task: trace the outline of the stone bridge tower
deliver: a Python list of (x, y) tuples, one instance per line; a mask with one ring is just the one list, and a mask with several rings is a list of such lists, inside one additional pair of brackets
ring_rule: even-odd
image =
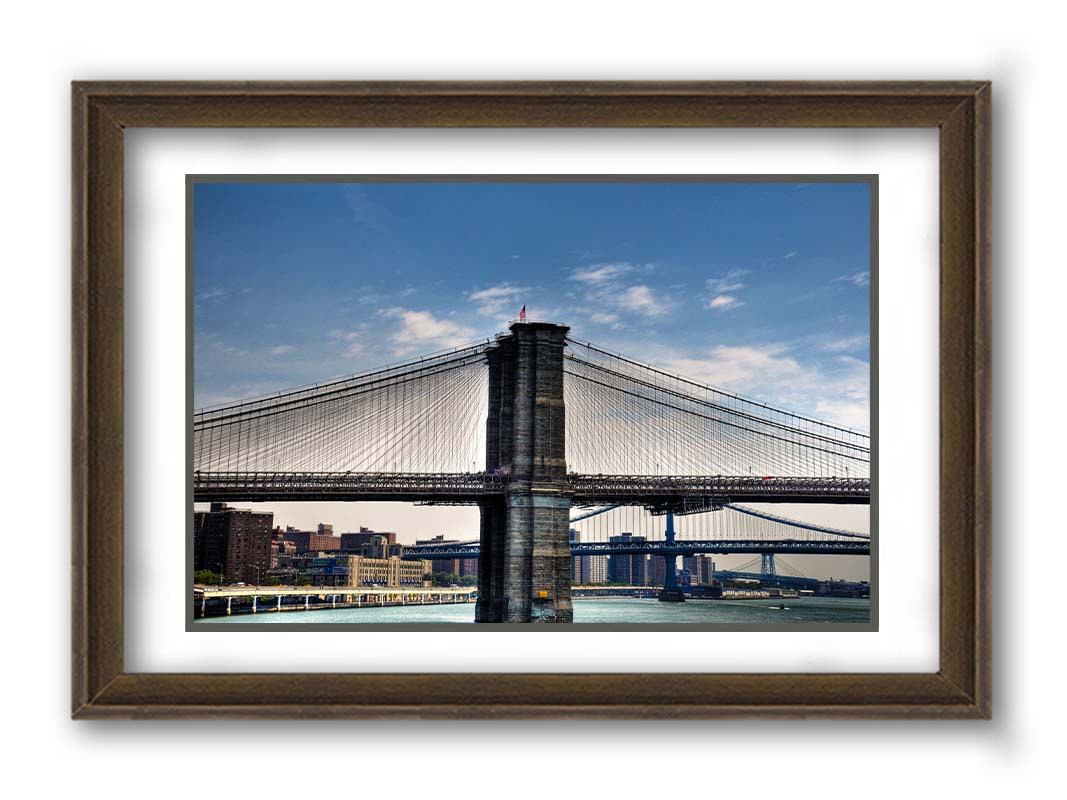
[(489, 394), (486, 468), (511, 474), (507, 496), (481, 503), (478, 622), (572, 622), (570, 583), (572, 574), (569, 536), (570, 498), (565, 457), (565, 411), (563, 393), (563, 351), (568, 327), (546, 323), (524, 322), (510, 325), (510, 335), (500, 337), (488, 352)]

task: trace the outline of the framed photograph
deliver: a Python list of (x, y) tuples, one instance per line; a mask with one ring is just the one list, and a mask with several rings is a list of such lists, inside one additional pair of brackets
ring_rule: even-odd
[(871, 716), (989, 717), (989, 84), (988, 83), (613, 83), (75, 83), (74, 88), (74, 357), (73, 712), (76, 717), (561, 717)]

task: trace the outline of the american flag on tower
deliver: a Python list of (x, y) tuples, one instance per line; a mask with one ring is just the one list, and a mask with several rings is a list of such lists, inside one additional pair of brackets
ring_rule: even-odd
[(526, 308), (525, 303), (519, 313), (518, 318), (519, 322), (524, 322), (526, 318)]

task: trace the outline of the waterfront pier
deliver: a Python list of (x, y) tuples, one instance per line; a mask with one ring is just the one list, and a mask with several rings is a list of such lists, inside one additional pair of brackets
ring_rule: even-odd
[(197, 585), (193, 589), (194, 612), (197, 618), (213, 616), (226, 616), (238, 613), (277, 613), (285, 611), (307, 611), (324, 609), (453, 604), (474, 602), (478, 591), (473, 587), (443, 587), (433, 588), (411, 587), (308, 587), (272, 586), (268, 587), (216, 586)]

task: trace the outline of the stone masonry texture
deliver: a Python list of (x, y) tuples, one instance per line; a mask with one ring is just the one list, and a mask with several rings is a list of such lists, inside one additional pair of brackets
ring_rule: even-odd
[(570, 623), (573, 617), (570, 593), (571, 560), (569, 541), (570, 498), (567, 481), (565, 455), (565, 409), (563, 399), (563, 350), (567, 327), (543, 323), (513, 323), (510, 336), (502, 337), (489, 352), (489, 415), (487, 423), (487, 470), (507, 470), (511, 475), (507, 499), (487, 501), (481, 505), (481, 552), (477, 622)]

